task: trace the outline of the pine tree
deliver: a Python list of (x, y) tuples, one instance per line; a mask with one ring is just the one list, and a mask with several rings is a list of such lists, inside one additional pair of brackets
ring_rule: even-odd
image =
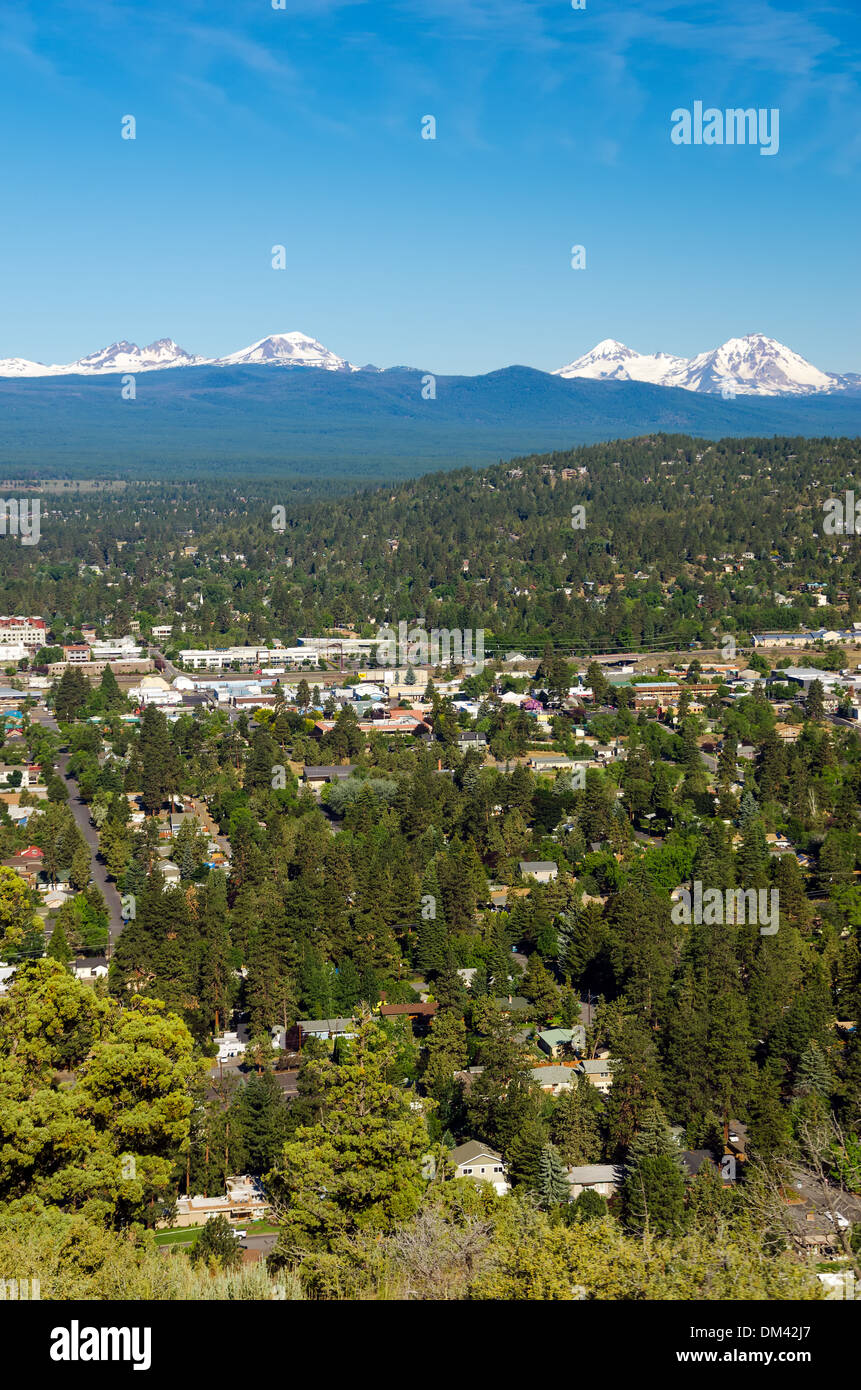
[(684, 1177), (674, 1156), (667, 1153), (648, 1153), (629, 1165), (623, 1188), (623, 1219), (629, 1229), (664, 1235), (678, 1234), (684, 1226), (684, 1202), (685, 1188)]
[(559, 1006), (559, 992), (549, 972), (536, 951), (529, 959), (522, 986), (524, 996), (533, 1004), (535, 1014), (542, 1023), (553, 1017)]
[(346, 956), (341, 959), (333, 987), (333, 1000), (338, 1016), (351, 1017), (361, 999), (361, 978), (351, 957)]
[(199, 929), (202, 940), (202, 948), (198, 991), (201, 1019), (206, 1028), (214, 1031), (226, 1026), (229, 1014), (233, 983), (230, 954), (230, 941), (225, 874), (218, 870), (209, 876), (199, 895)]
[(645, 1158), (668, 1157), (681, 1169), (681, 1152), (669, 1127), (663, 1108), (656, 1100), (652, 1100), (645, 1108), (638, 1127), (629, 1147), (627, 1159), (628, 1170), (631, 1171)]
[(811, 1039), (801, 1056), (796, 1073), (795, 1092), (800, 1097), (815, 1095), (824, 1100), (828, 1099), (833, 1089), (834, 1081), (832, 1073), (821, 1047), (815, 1040)]
[(513, 1183), (535, 1189), (539, 1183), (542, 1155), (546, 1147), (546, 1132), (540, 1116), (530, 1103), (525, 1115), (507, 1144), (502, 1145), (509, 1162), (509, 1170)]
[(91, 875), (91, 860), (90, 849), (82, 839), (72, 858), (69, 874), (69, 880), (72, 887), (78, 892), (83, 892), (89, 884)]
[(541, 1202), (545, 1209), (550, 1209), (568, 1200), (570, 1192), (566, 1171), (555, 1147), (552, 1143), (547, 1143), (542, 1150), (538, 1169), (537, 1190)]
[(600, 1095), (596, 1088), (583, 1079), (569, 1090), (563, 1091), (555, 1103), (550, 1119), (550, 1132), (553, 1143), (566, 1164), (576, 1166), (599, 1162), (602, 1149), (601, 1134), (603, 1103)]
[(238, 1093), (236, 1109), (237, 1118), (242, 1127), (242, 1140), (248, 1169), (252, 1174), (262, 1175), (268, 1172), (276, 1162), (287, 1134), (286, 1108), (280, 1087), (271, 1070), (265, 1069), (259, 1074), (252, 1075)]
[(805, 711), (807, 718), (813, 721), (821, 721), (825, 718), (824, 689), (822, 682), (818, 680), (813, 680), (809, 687), (805, 702)]
[(426, 868), (422, 883), (422, 909), (417, 930), (416, 953), (416, 962), (420, 970), (436, 974), (444, 968), (447, 955), (447, 934), (442, 895), (435, 862), (431, 861)]
[(768, 1068), (760, 1071), (754, 1091), (751, 1105), (749, 1135), (751, 1148), (756, 1155), (766, 1160), (778, 1157), (786, 1152), (791, 1142), (791, 1127), (786, 1110), (782, 1103), (779, 1084)]
[(445, 1091), (452, 1079), (453, 1073), (466, 1067), (468, 1058), (466, 1026), (464, 1020), (453, 1013), (447, 1011), (436, 1014), (432, 1022), (427, 1042), (427, 1057), (423, 1079), (425, 1087), (430, 1095), (439, 1098)]
[(201, 1264), (214, 1268), (228, 1270), (236, 1269), (242, 1263), (242, 1252), (232, 1228), (224, 1215), (220, 1214), (207, 1220), (191, 1252), (192, 1264)]
[(139, 749), (142, 763), (141, 796), (145, 810), (151, 814), (160, 810), (168, 794), (174, 790), (178, 772), (178, 768), (167, 721), (162, 711), (150, 704), (146, 709), (140, 727)]
[(330, 1250), (338, 1241), (362, 1231), (385, 1233), (417, 1211), (424, 1188), (421, 1165), (429, 1141), (424, 1117), (411, 1107), (410, 1092), (389, 1079), (395, 1069), (396, 1049), (383, 1030), (366, 1015), (359, 1022), (357, 1036), (343, 1047), (338, 1065), (328, 1059), (318, 1064), (323, 1096), (322, 1117), (316, 1124), (300, 1126), (285, 1144), (276, 1169), (269, 1175), (267, 1186), (281, 1206), (281, 1230), (273, 1261), (293, 1263), (299, 1254), (312, 1250)]
[(103, 699), (104, 707), (109, 710), (124, 707), (127, 703), (121, 691), (111, 666), (107, 664), (103, 671), (99, 687), (99, 691)]
[(50, 939), (46, 949), (46, 956), (58, 961), (65, 966), (72, 958), (72, 954), (62, 922), (58, 919), (52, 931)]

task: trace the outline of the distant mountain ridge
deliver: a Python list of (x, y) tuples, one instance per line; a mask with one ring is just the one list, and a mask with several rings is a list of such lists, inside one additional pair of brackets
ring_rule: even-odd
[(68, 364), (48, 365), (19, 358), (0, 359), (0, 378), (36, 378), (54, 376), (82, 375), (87, 376), (142, 372), (196, 366), (270, 365), (314, 367), (332, 371), (353, 371), (360, 370), (332, 352), (315, 339), (301, 332), (271, 335), (233, 353), (219, 358), (207, 358), (190, 354), (169, 338), (160, 339), (145, 347), (123, 340)]
[[(642, 354), (613, 339), (605, 339), (587, 353), (548, 375), (565, 378), (635, 382), (708, 394), (770, 396), (799, 396), (861, 391), (861, 374), (838, 374), (821, 371), (785, 345), (762, 334), (750, 334), (742, 338), (731, 338), (719, 347), (689, 359), (664, 352)], [(357, 366), (305, 333), (294, 331), (270, 335), (225, 356), (209, 358), (191, 354), (167, 337), (142, 347), (123, 339), (66, 365), (48, 365), (17, 357), (0, 360), (0, 378), (21, 380), (66, 376), (98, 376), (197, 367), (263, 366), (289, 368), (313, 368), (332, 373), (381, 373), (375, 365)], [(416, 369), (394, 366), (385, 370), (398, 372)]]
[(174, 371), (154, 371), (138, 378), (134, 401), (124, 398), (118, 375), (58, 376), (47, 379), (0, 380), (0, 464), (9, 476), (220, 476), (229, 468), (238, 476), (270, 475), (349, 480), (416, 476), (429, 470), (481, 466), (517, 455), (569, 449), (576, 444), (662, 433), (685, 433), (700, 438), (784, 436), (861, 436), (861, 393), (839, 392), (786, 397), (743, 395), (727, 400), (718, 394), (625, 381), (571, 380), (518, 365), (481, 376), (437, 377), (433, 399), (423, 393), (424, 374), (416, 370), (264, 370), (253, 364), (197, 365)]
[(757, 333), (728, 340), (717, 348), (688, 359), (665, 353), (641, 354), (614, 339), (605, 339), (589, 352), (553, 373), (564, 378), (647, 382), (651, 384), (708, 393), (756, 395), (762, 396), (807, 395), (860, 389), (861, 375), (824, 373), (791, 349), (773, 339)]

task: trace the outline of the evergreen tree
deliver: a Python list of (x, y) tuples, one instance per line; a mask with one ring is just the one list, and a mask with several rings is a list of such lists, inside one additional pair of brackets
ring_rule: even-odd
[(832, 1073), (821, 1047), (815, 1040), (811, 1039), (802, 1053), (796, 1073), (795, 1092), (800, 1097), (815, 1095), (823, 1100), (827, 1100), (833, 1089), (834, 1082)]
[(104, 708), (111, 710), (126, 707), (127, 703), (121, 691), (111, 666), (107, 664), (104, 669), (98, 689), (103, 701)]
[(455, 1071), (462, 1070), (466, 1067), (468, 1058), (466, 1025), (462, 1017), (446, 1010), (437, 1014), (432, 1021), (427, 1043), (425, 1067), (423, 1081), (428, 1094), (438, 1099), (446, 1092)]
[(664, 1235), (678, 1234), (684, 1223), (684, 1178), (681, 1169), (681, 1154), (668, 1131), (663, 1113), (657, 1105), (652, 1105), (644, 1118), (643, 1126), (636, 1136), (629, 1150), (623, 1193), (623, 1208), (624, 1220), (629, 1229)]
[(192, 1264), (201, 1264), (214, 1269), (232, 1270), (238, 1268), (242, 1261), (242, 1252), (232, 1228), (224, 1215), (220, 1214), (207, 1220), (191, 1252)]
[(541, 1152), (537, 1182), (537, 1192), (544, 1208), (549, 1209), (567, 1201), (570, 1195), (570, 1190), (565, 1169), (553, 1143), (546, 1143)]
[(579, 1166), (600, 1162), (602, 1149), (601, 1134), (603, 1110), (603, 1101), (597, 1089), (584, 1080), (580, 1080), (576, 1086), (562, 1092), (556, 1101), (550, 1119), (550, 1132), (553, 1143), (565, 1163), (572, 1166)]
[(58, 920), (53, 929), (46, 950), (46, 955), (64, 965), (72, 959), (72, 953), (62, 923)]
[(501, 1145), (508, 1160), (509, 1173), (514, 1184), (525, 1186), (537, 1191), (541, 1174), (542, 1157), (547, 1147), (546, 1131), (540, 1115), (534, 1106), (530, 1104), (524, 1116), (517, 1124), (515, 1130), (507, 1144)]
[(259, 1176), (267, 1173), (277, 1161), (287, 1134), (286, 1108), (280, 1087), (271, 1070), (265, 1068), (258, 1074), (252, 1075), (237, 1094), (236, 1115), (242, 1130), (243, 1145), (248, 1171)]
[(805, 701), (805, 711), (807, 718), (813, 721), (821, 721), (825, 718), (824, 689), (822, 682), (814, 679), (810, 684)]
[(316, 1124), (299, 1127), (284, 1145), (281, 1157), (267, 1184), (282, 1207), (279, 1239), (273, 1255), (274, 1263), (289, 1262), (310, 1250), (333, 1250), (341, 1239), (363, 1232), (385, 1232), (417, 1211), (424, 1185), (420, 1162), (429, 1142), (424, 1118), (410, 1107), (410, 1093), (389, 1080), (395, 1061), (395, 1049), (384, 1031), (366, 1015), (360, 1022), (356, 1038), (346, 1044), (339, 1064), (321, 1062), (320, 1075), (324, 1097), (322, 1118)]
[(72, 887), (78, 892), (83, 892), (89, 885), (91, 874), (91, 858), (89, 848), (82, 839), (72, 858), (69, 874), (69, 881)]

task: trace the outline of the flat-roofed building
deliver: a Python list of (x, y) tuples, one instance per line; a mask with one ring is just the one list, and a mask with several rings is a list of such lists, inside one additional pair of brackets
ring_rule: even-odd
[(21, 645), (27, 648), (36, 648), (47, 645), (47, 627), (44, 618), (16, 615), (14, 616), (0, 616), (0, 646)]

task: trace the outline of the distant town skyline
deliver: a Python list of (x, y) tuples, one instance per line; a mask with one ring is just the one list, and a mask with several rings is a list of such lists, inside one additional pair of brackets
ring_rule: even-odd
[[(354, 363), (406, 364), (444, 373), (477, 373), (518, 362), (552, 371), (612, 337), (638, 350), (692, 357), (735, 336), (761, 331), (828, 372), (860, 372), (857, 236), (861, 150), (857, 10), (730, 0), (714, 12), (679, 0), (573, 7), (562, 0), (310, 0), (156, 3), (139, 8), (60, 0), (52, 7), (21, 6), (0, 17), (0, 113), (15, 137), (2, 152), (4, 211), (0, 226), (3, 312), (0, 356), (68, 363), (121, 338), (143, 345), (168, 336), (192, 353), (215, 358), (269, 334), (302, 330)], [(779, 147), (766, 159), (754, 144), (704, 143), (673, 143), (673, 111), (779, 110)]]

